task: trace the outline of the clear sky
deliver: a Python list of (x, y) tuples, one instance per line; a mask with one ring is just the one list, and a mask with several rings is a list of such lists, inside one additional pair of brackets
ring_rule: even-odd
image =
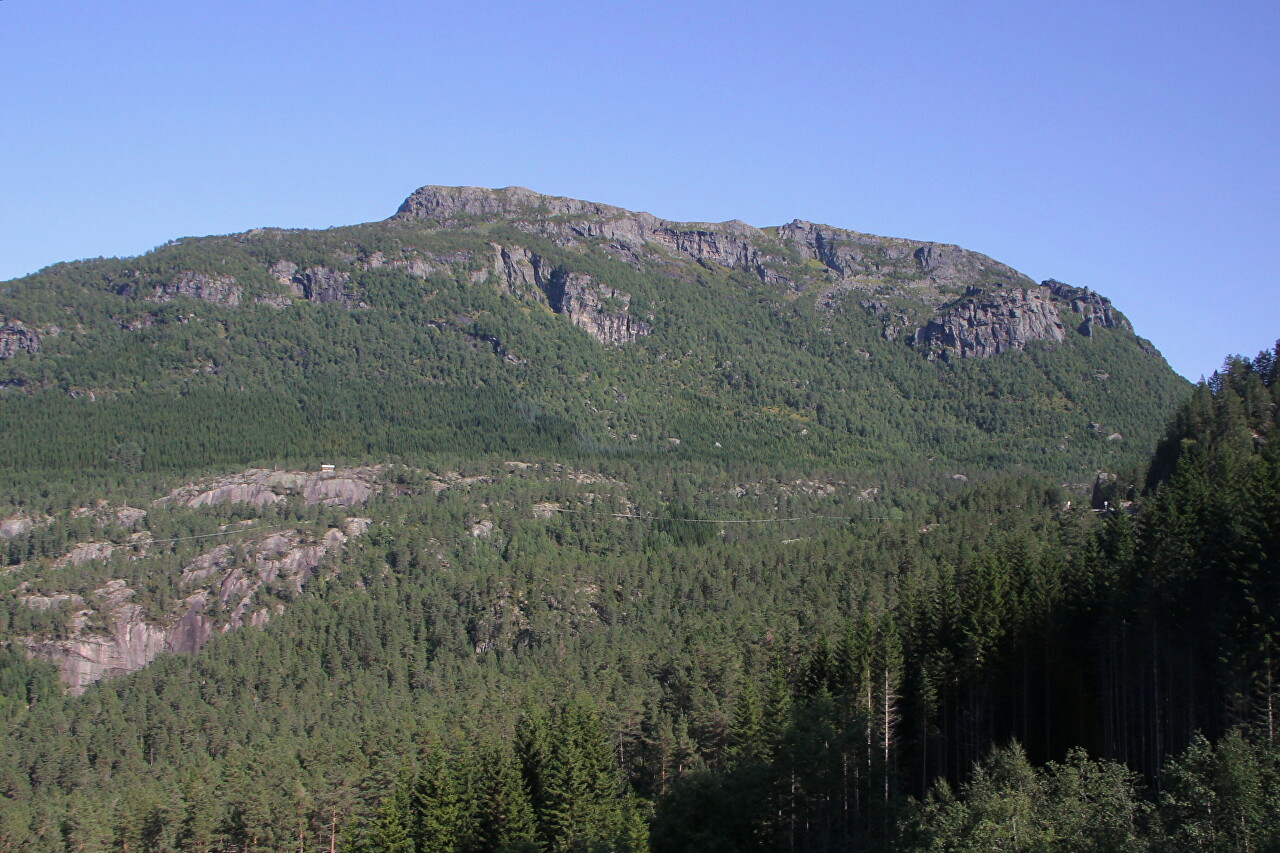
[(140, 253), (175, 237), (234, 232), (257, 226), (324, 227), (385, 218), (419, 184), (516, 185), (648, 211), (668, 219), (717, 221), (736, 217), (761, 227), (801, 218), (873, 233), (948, 242), (986, 253), (1039, 279), (1052, 277), (1106, 294), (1187, 378), (1197, 379), (1234, 351), (1252, 355), (1280, 336), (1280, 2), (835, 2), (457, 3), (313, 0), (0, 0), (0, 280), (22, 275), (59, 260)]

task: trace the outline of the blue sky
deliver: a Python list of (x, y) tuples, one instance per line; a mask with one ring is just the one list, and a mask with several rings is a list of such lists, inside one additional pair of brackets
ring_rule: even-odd
[(419, 184), (523, 185), (542, 192), (603, 201), (673, 219), (778, 224), (799, 218), (880, 234), (957, 243), (1007, 262), (1037, 279), (1055, 278), (1107, 294), (1185, 377), (1206, 375), (1231, 351), (1253, 355), (1280, 335), (1280, 5), (1274, 2), (666, 3), (454, 3), (390, 2), (0, 0), (0, 280), (61, 260), (141, 253), (173, 237), (242, 231), (255, 226), (324, 227), (385, 218)]

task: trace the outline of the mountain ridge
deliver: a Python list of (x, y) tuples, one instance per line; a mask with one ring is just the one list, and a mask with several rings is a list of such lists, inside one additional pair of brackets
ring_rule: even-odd
[[(749, 453), (779, 441), (813, 464), (829, 464), (857, 445), (862, 459), (884, 458), (886, 442), (902, 445), (899, 454), (942, 456), (959, 441), (971, 444), (957, 465), (984, 459), (983, 434), (1041, 420), (1046, 427), (1004, 459), (1057, 456), (1059, 471), (1099, 422), (1111, 433), (1153, 440), (1155, 419), (1137, 413), (1147, 405), (1166, 412), (1182, 384), (1105, 296), (1050, 280), (1039, 284), (997, 260), (953, 245), (878, 236), (800, 221), (760, 229), (741, 222), (681, 223), (609, 205), (512, 189), (426, 186), (412, 192), (387, 220), (320, 231), (257, 229), (231, 235), (176, 240), (136, 258), (70, 262), (6, 284), (0, 295), (0, 380), (15, 445), (37, 446), (59, 432), (65, 398), (102, 402), (83, 414), (113, 436), (57, 452), (58, 465), (98, 468), (171, 458), (181, 471), (196, 457), (230, 470), (301, 462), (302, 448), (325, 441), (350, 463), (380, 462), (404, 449), (476, 441), (478, 433), (459, 425), (477, 411), (491, 411), (510, 452), (529, 452), (528, 414), (577, 446), (670, 452), (672, 437), (685, 441), (678, 453)], [(164, 425), (140, 435), (125, 401), (155, 393), (160, 415), (184, 407), (228, 417), (216, 400), (258, 394), (291, 440), (270, 441), (255, 425), (194, 441)], [(1076, 480), (1088, 483), (1118, 448), (1094, 447)], [(384, 414), (388, 402), (415, 399), (414, 413)], [(362, 426), (365, 442), (341, 425), (349, 417), (372, 418)], [(155, 446), (169, 440), (187, 449), (156, 453)], [(459, 406), (447, 428), (438, 415)], [(990, 368), (941, 369), (981, 361)], [(39, 467), (12, 458), (0, 465)]]
[[(985, 255), (951, 244), (881, 236), (795, 219), (784, 225), (757, 228), (736, 219), (718, 223), (672, 221), (606, 204), (538, 193), (519, 186), (497, 189), (427, 185), (410, 194), (385, 224), (469, 231), (501, 222), (519, 232), (551, 240), (555, 246), (581, 252), (592, 245), (641, 272), (674, 258), (744, 272), (795, 294), (816, 291), (818, 303), (830, 311), (852, 293), (896, 297), (918, 307), (905, 314), (880, 299), (862, 300), (861, 307), (881, 317), (888, 340), (900, 337), (932, 358), (985, 357), (1025, 346), (1036, 339), (1061, 343), (1073, 327), (1086, 336), (1094, 326), (1129, 325), (1104, 296), (1052, 280), (1040, 283)], [(383, 251), (338, 253), (347, 264), (364, 272), (387, 264), (424, 279), (443, 265), (464, 261), (479, 267), (475, 277), (490, 268), (513, 290), (527, 289), (604, 344), (628, 343), (651, 330), (647, 322), (604, 307), (629, 302), (630, 293), (549, 263), (528, 248), (489, 243), (489, 257), (455, 253), (389, 258)], [(281, 257), (265, 270), (279, 289), (253, 297), (256, 303), (282, 307), (295, 298), (354, 307), (365, 305), (349, 286), (352, 273), (322, 263), (304, 267)], [(142, 287), (126, 280), (112, 282), (117, 291), (163, 303), (181, 295), (236, 307), (246, 296), (235, 276), (214, 271), (174, 270), (168, 280), (150, 280)], [(39, 348), (40, 332), (11, 321), (0, 335), (0, 359)], [(241, 244), (289, 233), (275, 229), (255, 229), (229, 236)], [(185, 238), (165, 248), (214, 238)], [(120, 278), (139, 277), (139, 271), (125, 269)], [(1062, 318), (1067, 306), (1075, 316)]]

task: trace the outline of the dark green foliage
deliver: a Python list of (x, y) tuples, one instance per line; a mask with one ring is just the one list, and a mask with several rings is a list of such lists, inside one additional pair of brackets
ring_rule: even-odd
[(582, 699), (560, 708), (546, 734), (547, 751), (539, 759), (530, 739), (532, 722), (533, 708), (522, 717), (520, 744), (515, 753), (505, 741), (468, 739), (431, 745), (416, 777), (398, 783), (392, 793), (383, 798), (372, 818), (347, 830), (348, 846), (357, 850), (452, 851), (459, 853), (521, 853), (590, 850), (628, 852), (647, 849), (647, 828), (643, 805), (622, 793), (612, 752), (602, 736), (594, 710)]
[(523, 777), (523, 766), (505, 745), (491, 745), (480, 754), (477, 765), (481, 770), (479, 785), (477, 845), (481, 850), (512, 851), (536, 849), (538, 834), (537, 815)]
[(28, 657), (24, 652), (10, 646), (0, 649), (0, 718), (10, 720), (22, 714), (28, 707), (42, 698), (55, 696), (60, 690), (56, 669), (44, 661)]
[(418, 849), (445, 850), (449, 847), (418, 848), (418, 843), (424, 836), (421, 829), (414, 833), (416, 807), (409, 804), (410, 796), (403, 785), (383, 799), (372, 822), (367, 838), (362, 846), (371, 853), (413, 853)]
[[(1179, 410), (1148, 471), (1141, 460), (1185, 386), (1121, 329), (986, 360), (929, 363), (849, 300), (825, 310), (811, 291), (794, 294), (712, 265), (637, 270), (594, 245), (573, 253), (500, 226), (451, 233), (400, 225), (178, 241), (140, 259), (60, 265), (0, 293), (0, 314), (46, 329), (40, 352), (0, 363), (1, 520), (15, 520), (1, 546), (0, 845), (29, 850), (326, 850), (372, 851), (1182, 849), (1273, 844), (1280, 583), (1280, 465), (1275, 437), (1277, 354), (1231, 360)], [(26, 658), (26, 644), (107, 633), (101, 616), (77, 622), (111, 580), (127, 583), (142, 618), (163, 626), (194, 588), (183, 571), (225, 533), (238, 569), (249, 567), (256, 531), (289, 530), (310, 543), (356, 514), (372, 521), (298, 591), (269, 585), (270, 623), (214, 637), (197, 655), (161, 657), (144, 670), (61, 697), (49, 666)], [(594, 276), (630, 293), (632, 316), (653, 316), (652, 336), (605, 348), (528, 294), (511, 293), (487, 271), (491, 241), (532, 246), (557, 267)], [(284, 502), (192, 509), (154, 502), (182, 481), (251, 465), (312, 466), (380, 462), (380, 495), (359, 509)], [(279, 260), (349, 275), (351, 306), (290, 300), (268, 268)], [(234, 275), (243, 292), (238, 307), (153, 294), (182, 272)], [(349, 260), (376, 252), (450, 255), (424, 278)], [(1117, 472), (1108, 513), (1088, 510), (1080, 495), (1100, 467)], [(52, 567), (84, 541), (117, 545), (112, 558)], [(148, 512), (127, 526), (110, 511), (126, 503)], [(1125, 434), (1109, 443), (1088, 422)]]
[(706, 546), (717, 536), (716, 526), (696, 518), (696, 514), (687, 506), (680, 505), (669, 509), (665, 518), (660, 519), (655, 526), (655, 534), (660, 537), (650, 547), (661, 547), (661, 543), (668, 542), (678, 546)]

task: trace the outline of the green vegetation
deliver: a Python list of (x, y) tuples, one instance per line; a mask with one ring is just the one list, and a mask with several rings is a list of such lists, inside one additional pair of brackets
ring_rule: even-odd
[[(1280, 602), (1279, 352), (1234, 360), (1193, 391), (1121, 328), (987, 359), (937, 363), (882, 335), (881, 320), (848, 298), (825, 310), (816, 292), (786, 292), (738, 270), (673, 262), (663, 273), (625, 263), (594, 242), (578, 253), (494, 222), (448, 232), (399, 223), (176, 241), (141, 259), (64, 264), (3, 288), (0, 314), (43, 331), (40, 351), (0, 361), (0, 520), (9, 523), (0, 546), (0, 850), (156, 851), (985, 850), (1263, 850), (1280, 844), (1280, 751), (1274, 736)], [(106, 590), (127, 588), (136, 619), (166, 628), (202, 581), (192, 567), (222, 547), (210, 588), (253, 571), (256, 547), (274, 533), (313, 544), (357, 515), (369, 524), (319, 562), (299, 591), (273, 575), (262, 587), (265, 626), (217, 633), (195, 654), (161, 655), (145, 668), (63, 695), (53, 667), (25, 649), (75, 636), (107, 639)], [(607, 348), (492, 271), (493, 244), (528, 246), (553, 263), (621, 288), (654, 334)], [(178, 485), (255, 466), (311, 469), (371, 463), (375, 494), (357, 507), (303, 499), (190, 506), (163, 498)], [(320, 304), (297, 297), (268, 270), (279, 261), (344, 275), (352, 300)], [(235, 276), (239, 305), (153, 295), (184, 272)], [(79, 563), (62, 559), (85, 542), (111, 552)], [(208, 615), (226, 620), (235, 600), (210, 594)], [(1115, 472), (1091, 505), (1086, 493), (1099, 469)], [(392, 266), (414, 257), (432, 269)]]
[[(881, 339), (881, 322), (848, 298), (834, 312), (820, 309), (813, 293), (797, 298), (744, 273), (689, 264), (675, 275), (638, 271), (595, 246), (576, 253), (498, 225), (472, 231), (435, 231), (416, 226), (365, 225), (322, 232), (277, 232), (177, 241), (139, 259), (66, 263), (7, 285), (0, 295), (0, 314), (44, 330), (40, 352), (0, 361), (0, 435), (5, 436), (0, 468), (13, 477), (76, 479), (91, 471), (176, 475), (257, 465), (313, 464), (318, 458), (417, 464), (430, 453), (530, 455), (571, 459), (623, 458), (644, 466), (675, 456), (737, 476), (746, 467), (790, 474), (832, 469), (935, 483), (960, 469), (970, 476), (1020, 466), (1083, 483), (1097, 470), (1137, 461), (1186, 385), (1124, 331), (1106, 329), (1061, 346), (948, 365), (928, 363), (906, 345)], [(606, 348), (527, 294), (509, 292), (486, 270), (495, 240), (531, 247), (549, 261), (632, 294), (630, 314), (653, 320), (654, 334), (622, 347)], [(284, 259), (300, 271), (322, 267), (341, 277), (366, 308), (294, 300), (265, 270)], [(184, 272), (234, 277), (243, 294), (235, 308), (179, 295), (157, 303), (153, 292)], [(434, 258), (426, 278), (357, 261), (379, 253), (388, 258)], [(1110, 444), (1086, 428), (1093, 421), (1125, 436)], [(256, 302), (283, 298), (288, 308)]]

